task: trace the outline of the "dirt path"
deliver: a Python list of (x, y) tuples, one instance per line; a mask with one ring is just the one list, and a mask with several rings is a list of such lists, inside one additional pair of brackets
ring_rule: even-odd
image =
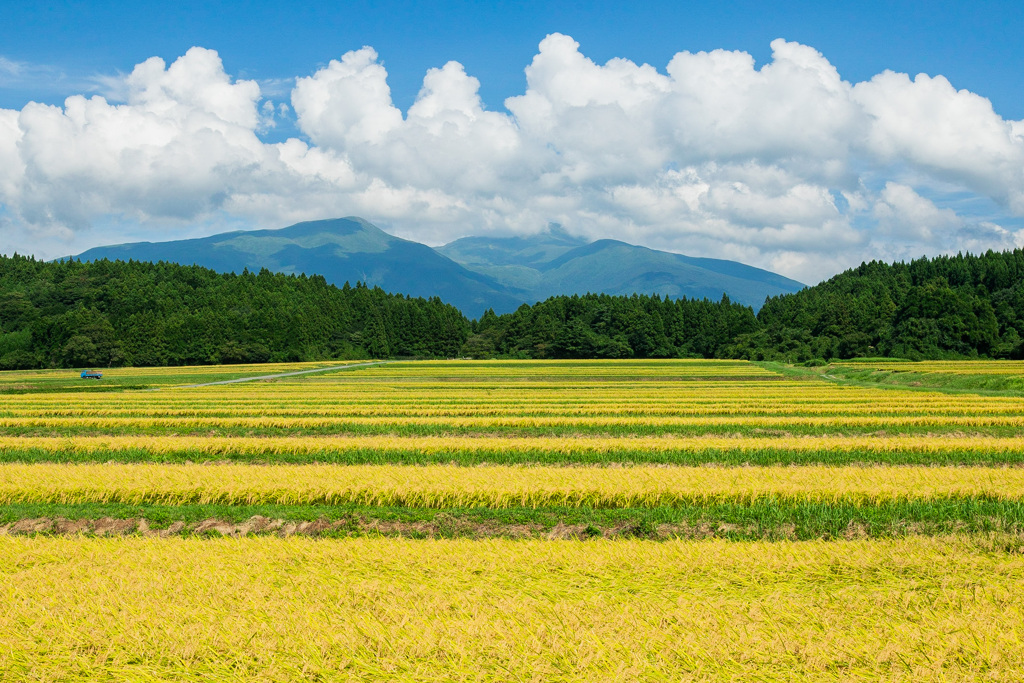
[(394, 361), (376, 361), (372, 362), (367, 362), (341, 365), (269, 375), (262, 375), (203, 383), (186, 385), (178, 385), (171, 387), (161, 387), (153, 388), (152, 391), (158, 391), (165, 388), (191, 388), (247, 382), (251, 381), (275, 379), (300, 375), (375, 366), (389, 363)]

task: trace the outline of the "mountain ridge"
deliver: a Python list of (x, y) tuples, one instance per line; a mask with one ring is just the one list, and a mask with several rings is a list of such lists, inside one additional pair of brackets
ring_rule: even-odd
[(757, 310), (767, 297), (800, 290), (804, 285), (779, 275), (732, 261), (684, 256), (608, 239), (589, 242), (554, 225), (537, 235), (512, 237), (466, 237), (436, 248), (391, 235), (364, 219), (351, 217), (302, 222), (281, 229), (237, 230), (201, 238), (155, 242), (139, 242), (91, 248), (72, 258), (87, 261), (102, 259), (175, 262), (184, 265), (199, 265), (223, 272), (258, 271), (263, 268), (287, 274), (321, 275), (332, 285), (360, 282), (410, 296), (438, 297), (472, 317), (478, 317), (489, 308), (500, 314), (560, 294), (659, 294), (663, 296), (720, 299), (724, 294)]
[[(612, 239), (601, 239), (590, 243), (575, 237), (575, 244), (567, 244), (563, 236), (541, 233), (531, 238), (464, 238), (437, 248), (438, 252), (467, 267), (487, 274), (501, 284), (528, 290), (537, 301), (561, 294), (605, 293), (615, 295), (639, 293), (677, 297), (721, 299), (722, 294), (758, 310), (767, 297), (799, 291), (803, 284), (777, 274), (733, 261), (696, 257), (661, 251)], [(547, 249), (548, 258), (525, 258), (520, 245), (530, 244), (533, 257)], [(514, 260), (519, 255), (518, 266), (504, 265)]]
[(338, 286), (357, 282), (412, 296), (439, 297), (464, 311), (478, 315), (488, 308), (512, 310), (520, 305), (520, 297), (481, 274), (463, 267), (422, 244), (390, 235), (363, 219), (348, 217), (344, 218), (302, 222), (285, 228), (223, 233), (207, 237), (163, 242), (143, 242), (92, 248), (74, 257), (86, 261), (104, 258), (125, 260), (168, 261), (186, 265), (198, 265), (222, 272), (258, 271), (262, 268), (287, 274), (322, 275), (328, 282)]

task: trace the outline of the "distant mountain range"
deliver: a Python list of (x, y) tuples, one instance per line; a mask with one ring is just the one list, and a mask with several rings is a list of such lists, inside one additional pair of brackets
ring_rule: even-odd
[(530, 303), (560, 294), (606, 293), (616, 295), (639, 293), (719, 300), (725, 292), (733, 300), (759, 309), (766, 296), (794, 292), (804, 288), (803, 284), (768, 271), (727, 260), (691, 257), (647, 248), (609, 239), (591, 242), (569, 235), (556, 226), (537, 236), (504, 238), (467, 237), (437, 248), (436, 251), (469, 269), (488, 276), (510, 290), (529, 292)]
[(732, 261), (690, 257), (609, 240), (588, 242), (554, 227), (534, 236), (497, 238), (469, 237), (435, 248), (389, 235), (363, 219), (349, 218), (304, 222), (283, 229), (229, 232), (204, 238), (163, 242), (144, 242), (98, 247), (74, 257), (84, 261), (110, 259), (170, 262), (207, 267), (222, 272), (258, 271), (262, 268), (290, 274), (319, 274), (338, 286), (359, 281), (393, 292), (425, 297), (437, 296), (475, 318), (491, 307), (499, 314), (559, 294), (605, 293), (614, 295), (640, 293), (719, 300), (724, 292), (733, 300), (759, 308), (766, 296), (799, 291), (805, 285), (773, 273)]

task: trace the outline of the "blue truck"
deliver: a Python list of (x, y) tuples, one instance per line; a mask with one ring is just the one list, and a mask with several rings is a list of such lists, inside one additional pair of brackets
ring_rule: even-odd
[(94, 379), (99, 380), (102, 376), (102, 372), (95, 371), (91, 370), (83, 370), (81, 374), (81, 378), (86, 379)]

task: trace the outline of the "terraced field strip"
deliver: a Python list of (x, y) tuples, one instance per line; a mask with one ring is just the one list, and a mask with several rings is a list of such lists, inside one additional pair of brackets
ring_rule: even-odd
[(874, 415), (832, 416), (773, 415), (699, 416), (562, 415), (454, 416), (424, 415), (382, 416), (296, 416), (138, 417), (78, 416), (70, 417), (45, 416), (0, 418), (6, 432), (31, 431), (49, 433), (122, 433), (154, 434), (170, 431), (184, 431), (255, 429), (285, 431), (312, 431), (341, 433), (367, 431), (379, 432), (386, 431), (402, 432), (414, 427), (418, 433), (448, 433), (453, 429), (469, 429), (499, 434), (504, 431), (548, 429), (572, 429), (621, 433), (658, 433), (720, 431), (725, 428), (748, 431), (752, 429), (783, 429), (807, 427), (825, 429), (832, 433), (841, 428), (876, 431), (887, 428), (926, 427), (979, 430), (991, 427), (1024, 428), (1024, 415), (991, 415), (899, 415), (890, 417)]
[(300, 465), (292, 466), (108, 464), (92, 465), (36, 464), (0, 464), (0, 503), (44, 502), (57, 503), (114, 502), (124, 503), (193, 504), (371, 505), (434, 508), (483, 506), (492, 508), (543, 507), (646, 508), (725, 503), (748, 504), (759, 501), (876, 504), (889, 501), (964, 499), (1024, 501), (1024, 468), (914, 467), (841, 467), (807, 466), (722, 468), (650, 467), (606, 468), (553, 467), (365, 466)]
[(635, 453), (662, 454), (681, 454), (707, 452), (762, 453), (774, 450), (785, 453), (818, 453), (822, 452), (880, 454), (1024, 454), (1024, 436), (911, 435), (826, 436), (742, 436), (736, 435), (668, 436), (577, 436), (570, 438), (555, 436), (280, 436), (234, 437), (230, 436), (0, 436), (0, 454), (47, 453), (54, 457), (128, 454), (143, 452), (155, 455), (180, 455), (214, 457), (243, 457), (328, 456), (335, 454), (380, 452), (394, 454), (449, 456), (470, 453), (493, 454), (552, 454), (572, 462), (573, 457), (626, 455)]
[(219, 417), (257, 414), (271, 416), (363, 416), (376, 414), (399, 416), (499, 416), (598, 415), (702, 416), (747, 415), (754, 417), (777, 415), (872, 415), (887, 417), (905, 414), (946, 415), (1024, 415), (1024, 400), (1012, 397), (966, 396), (958, 397), (920, 392), (880, 392), (876, 390), (795, 382), (767, 387), (745, 384), (725, 387), (696, 385), (685, 390), (670, 385), (644, 386), (630, 392), (622, 387), (583, 387), (566, 384), (535, 386), (527, 390), (489, 385), (483, 387), (419, 386), (405, 387), (362, 385), (348, 386), (339, 378), (331, 386), (307, 377), (310, 386), (273, 385), (261, 388), (225, 386), (208, 387), (200, 391), (168, 390), (160, 393), (96, 394), (78, 396), (71, 406), (59, 396), (23, 394), (6, 398), (0, 410), (1, 418), (86, 416), (95, 412), (110, 417)]
[(952, 537), (862, 541), (772, 543), (601, 541), (572, 544), (539, 541), (356, 539), (327, 542), (300, 538), (191, 539), (0, 538), (0, 674), (7, 680), (479, 680), (568, 681), (591, 680), (760, 680), (1015, 681), (1024, 667), (1024, 558), (1013, 545)]
[(944, 361), (918, 361), (868, 360), (860, 362), (840, 362), (835, 365), (846, 367), (863, 369), (869, 368), (899, 372), (955, 374), (972, 375), (995, 375), (1024, 376), (1024, 361), (998, 360)]

